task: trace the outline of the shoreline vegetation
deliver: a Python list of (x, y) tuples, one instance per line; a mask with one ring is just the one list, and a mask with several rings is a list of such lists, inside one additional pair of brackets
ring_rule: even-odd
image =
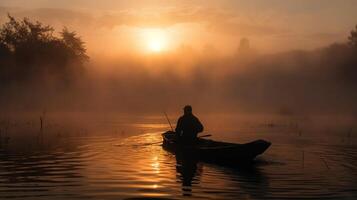
[(8, 21), (1, 26), (0, 31), (0, 79), (3, 87), (16, 83), (22, 83), (27, 84), (33, 81), (44, 81), (57, 80), (63, 83), (68, 83), (84, 70), (84, 63), (89, 60), (84, 44), (80, 37), (74, 32), (64, 27), (59, 36), (55, 36), (55, 31), (53, 27), (45, 25), (38, 21), (34, 22), (27, 18), (21, 20), (17, 20), (8, 14)]

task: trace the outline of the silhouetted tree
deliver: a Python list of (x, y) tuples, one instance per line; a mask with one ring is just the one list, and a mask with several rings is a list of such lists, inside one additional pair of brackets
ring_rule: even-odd
[(239, 44), (238, 51), (241, 52), (245, 52), (250, 50), (250, 43), (249, 39), (248, 39), (244, 37), (244, 38), (241, 39)]
[(58, 37), (54, 36), (54, 28), (48, 25), (44, 25), (38, 21), (32, 22), (26, 18), (22, 20), (17, 20), (8, 14), (8, 21), (0, 27), (0, 77), (3, 82), (20, 81), (32, 79), (46, 78), (48, 76), (54, 77), (60, 80), (68, 81), (76, 73), (82, 71), (84, 62), (88, 59), (83, 41), (77, 36), (75, 32), (71, 32), (65, 27)]
[(349, 44), (355, 47), (357, 47), (357, 24), (354, 31), (353, 29), (351, 32), (351, 34), (348, 39), (349, 39)]
[(78, 61), (83, 62), (89, 59), (89, 58), (86, 54), (86, 50), (83, 42), (79, 36), (78, 38), (76, 34), (73, 30), (73, 32), (70, 31), (65, 27), (62, 31), (61, 33), (62, 39), (65, 44), (69, 49), (72, 52), (70, 52), (75, 59), (78, 59)]

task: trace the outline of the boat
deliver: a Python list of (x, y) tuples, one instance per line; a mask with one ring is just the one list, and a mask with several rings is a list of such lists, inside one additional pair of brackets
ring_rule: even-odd
[(263, 140), (258, 140), (251, 142), (243, 144), (230, 143), (211, 140), (198, 137), (197, 142), (193, 145), (187, 145), (181, 144), (177, 142), (175, 132), (171, 131), (168, 131), (162, 134), (163, 139), (163, 143), (162, 145), (164, 149), (174, 154), (185, 154), (190, 156), (195, 157), (199, 160), (210, 163), (228, 165), (245, 164), (253, 162), (257, 156), (262, 154), (271, 146), (270, 142)]

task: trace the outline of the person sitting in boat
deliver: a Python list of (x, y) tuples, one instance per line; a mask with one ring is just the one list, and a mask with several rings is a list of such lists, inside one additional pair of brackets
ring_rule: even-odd
[(186, 105), (183, 110), (184, 110), (184, 115), (179, 118), (177, 122), (177, 125), (175, 130), (179, 140), (179, 142), (189, 144), (195, 143), (197, 141), (197, 137), (198, 133), (202, 132), (204, 128), (203, 126), (197, 117), (192, 114), (192, 108), (190, 105)]

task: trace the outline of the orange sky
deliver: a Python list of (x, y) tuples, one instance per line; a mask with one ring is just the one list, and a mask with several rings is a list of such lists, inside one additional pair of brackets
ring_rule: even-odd
[(209, 1), (198, 0), (192, 1), (175, 1), (151, 0), (131, 1), (105, 0), (100, 1), (88, 0), (64, 0), (60, 1), (42, 0), (1, 0), (0, 9), (1, 23), (5, 20), (6, 12), (18, 17), (28, 17), (45, 22), (59, 28), (66, 26), (78, 32), (87, 43), (89, 54), (97, 54), (116, 55), (120, 52), (153, 53), (159, 49), (159, 51), (172, 51), (183, 46), (201, 51), (207, 48), (211, 48), (223, 53), (231, 53), (237, 50), (240, 39), (244, 37), (249, 38), (252, 48), (262, 52), (269, 52), (283, 51), (291, 49), (311, 49), (324, 46), (334, 42), (340, 42), (345, 41), (350, 31), (357, 22), (357, 1), (351, 0), (321, 0), (307, 1), (275, 0), (265, 1), (257, 0), (245, 1), (241, 0)]

